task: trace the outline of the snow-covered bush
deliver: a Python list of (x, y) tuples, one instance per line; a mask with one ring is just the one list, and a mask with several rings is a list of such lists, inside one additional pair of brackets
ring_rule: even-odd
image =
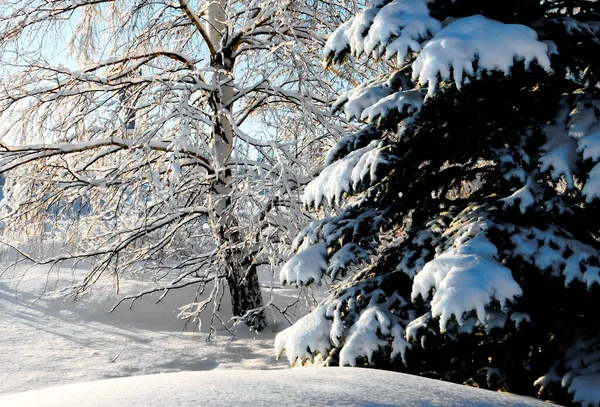
[(365, 57), (373, 65), (385, 58), (390, 72), (343, 94), (333, 108), (364, 124), (363, 130), (340, 139), (327, 156), (325, 170), (308, 186), (304, 197), (307, 207), (336, 206), (338, 214), (310, 223), (295, 240), (296, 254), (282, 270), (281, 279), (292, 284), (320, 282), (325, 274), (337, 282), (334, 291), (313, 312), (276, 337), (276, 352), (287, 355), (292, 364), (373, 366), (571, 403), (599, 406), (600, 400), (600, 227), (597, 212), (600, 195), (600, 101), (599, 88), (600, 18), (594, 1), (505, 1), (377, 0), (332, 33), (324, 51), (327, 64)]

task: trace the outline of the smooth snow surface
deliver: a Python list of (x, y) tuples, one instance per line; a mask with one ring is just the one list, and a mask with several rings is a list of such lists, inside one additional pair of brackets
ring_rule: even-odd
[[(62, 298), (55, 290), (86, 270), (52, 269), (19, 265), (0, 272), (0, 365), (0, 407), (58, 406), (62, 407), (235, 406), (278, 405), (401, 406), (538, 406), (547, 405), (536, 400), (490, 392), (442, 382), (388, 372), (362, 369), (333, 368), (329, 369), (307, 368), (288, 369), (287, 361), (275, 359), (274, 344), (275, 333), (270, 331), (255, 335), (238, 331), (234, 340), (224, 331), (217, 332), (211, 342), (206, 342), (206, 333), (182, 332), (182, 321), (177, 319), (178, 307), (187, 302), (194, 291), (180, 290), (156, 306), (156, 297), (149, 297), (135, 304), (132, 311), (125, 307), (108, 314), (117, 297), (110, 294), (110, 280), (97, 286), (95, 291), (75, 303)], [(311, 313), (277, 337), (276, 348), (294, 347), (294, 340), (306, 341), (297, 332), (306, 332), (306, 324), (313, 324), (310, 347), (324, 352), (328, 348), (332, 328)], [(352, 338), (361, 343), (377, 329), (388, 331), (396, 328), (392, 321), (374, 311), (363, 316)], [(149, 286), (147, 281), (129, 279), (120, 283), (121, 294), (136, 292)], [(273, 300), (280, 305), (294, 301), (296, 289), (275, 288)], [(267, 314), (276, 332), (287, 325), (273, 322), (274, 315)], [(394, 349), (401, 353), (405, 344), (399, 342)]]
[(218, 406), (392, 406), (551, 406), (534, 399), (486, 391), (459, 385), (391, 372), (365, 369), (341, 368), (322, 369), (298, 368), (284, 371), (229, 371), (187, 372), (117, 379), (58, 387), (0, 397), (0, 404), (4, 407), (20, 406), (37, 407), (121, 407), (176, 406), (183, 407)]
[[(155, 304), (160, 294), (151, 296), (136, 302), (131, 310), (124, 304), (113, 313), (108, 312), (119, 297), (110, 293), (113, 289), (109, 281), (99, 284), (92, 293), (75, 302), (52, 292), (69, 280), (77, 277), (83, 270), (53, 269), (49, 274), (44, 267), (30, 267), (20, 265), (15, 269), (0, 271), (0, 394), (4, 394), (87, 381), (129, 376), (184, 371), (199, 371), (217, 369), (286, 369), (286, 363), (276, 360), (273, 349), (274, 333), (268, 330), (257, 335), (240, 326), (234, 340), (223, 328), (214, 335), (212, 341), (207, 342), (208, 321), (204, 321), (201, 334), (191, 327), (184, 332), (184, 321), (177, 319), (178, 308), (194, 299), (195, 289), (191, 287), (171, 293), (159, 304)], [(274, 302), (283, 307), (297, 298), (297, 290), (293, 288), (274, 288)], [(151, 286), (148, 281), (131, 279), (120, 283), (121, 294), (136, 293)], [(263, 282), (265, 299), (269, 300), (267, 282)], [(220, 316), (228, 322), (228, 314), (225, 308)], [(267, 317), (273, 325), (274, 314), (267, 312)], [(289, 326), (279, 315), (279, 323)], [(11, 405), (0, 401), (0, 407)], [(227, 308), (227, 297), (223, 307)]]

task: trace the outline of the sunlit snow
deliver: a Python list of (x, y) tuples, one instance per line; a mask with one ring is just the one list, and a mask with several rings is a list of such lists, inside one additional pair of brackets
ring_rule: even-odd
[[(486, 71), (500, 71), (507, 76), (516, 59), (521, 60), (528, 66), (534, 61), (547, 71), (551, 71), (547, 45), (537, 39), (536, 31), (526, 26), (517, 24), (506, 24), (486, 18), (480, 15), (476, 15), (456, 20), (444, 28), (438, 33), (426, 44), (413, 64), (413, 79), (417, 79), (423, 85), (429, 85), (429, 95), (434, 93), (438, 85), (438, 75), (444, 80), (453, 80), (457, 88), (461, 89), (465, 75), (479, 75)], [(477, 68), (473, 67), (476, 60)]]

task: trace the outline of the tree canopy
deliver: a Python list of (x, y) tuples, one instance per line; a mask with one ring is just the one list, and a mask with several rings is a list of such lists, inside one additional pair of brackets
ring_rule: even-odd
[[(9, 0), (0, 4), (0, 54), (2, 58), (0, 96), (0, 172), (6, 176), (5, 197), (2, 202), (3, 242), (18, 249), (25, 257), (41, 263), (58, 263), (71, 260), (92, 262), (89, 274), (73, 288), (75, 296), (85, 291), (102, 275), (113, 274), (117, 281), (128, 273), (141, 272), (156, 276), (157, 287), (131, 299), (156, 291), (165, 293), (190, 284), (198, 285), (198, 296), (180, 315), (193, 319), (206, 308), (218, 308), (225, 289), (231, 292), (234, 315), (259, 330), (265, 326), (264, 305), (256, 273), (259, 266), (275, 266), (286, 257), (285, 245), (293, 238), (302, 215), (298, 209), (299, 188), (310, 179), (311, 160), (321, 143), (314, 134), (325, 138), (340, 132), (344, 122), (332, 122), (325, 106), (345, 78), (321, 73), (318, 55), (326, 32), (347, 8), (320, 1), (303, 3), (267, 0), (171, 1), (35, 1)], [(31, 239), (36, 236), (50, 236), (64, 246), (55, 254), (35, 256)], [(47, 54), (61, 44), (68, 45), (73, 63), (60, 64)]]

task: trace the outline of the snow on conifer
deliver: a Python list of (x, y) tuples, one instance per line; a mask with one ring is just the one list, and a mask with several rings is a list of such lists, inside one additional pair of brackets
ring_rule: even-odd
[(526, 26), (518, 24), (506, 24), (486, 18), (480, 15), (476, 15), (458, 19), (451, 23), (434, 36), (432, 40), (428, 42), (420, 53), (413, 65), (413, 78), (423, 85), (429, 85), (429, 95), (433, 94), (438, 84), (438, 76), (443, 80), (453, 79), (456, 88), (461, 89), (465, 76), (478, 76), (487, 71), (501, 71), (505, 76), (509, 74), (515, 60), (521, 60), (528, 66), (535, 61), (547, 71), (551, 71), (547, 45), (538, 41), (536, 31)]
[(307, 285), (313, 282), (320, 282), (324, 271), (328, 265), (325, 258), (327, 246), (324, 242), (316, 245), (310, 246), (293, 256), (282, 268), (280, 272), (280, 280), (284, 283), (295, 283), (299, 285)]
[[(337, 212), (314, 221), (298, 235), (294, 246), (301, 256), (309, 247), (319, 247), (325, 255), (321, 273), (343, 278), (311, 314), (277, 336), (277, 355), (286, 354), (291, 364), (340, 365), (381, 367), (551, 399), (564, 404), (600, 405), (600, 328), (595, 310), (600, 307), (600, 219), (596, 215), (600, 197), (600, 67), (593, 56), (600, 54), (600, 21), (592, 2), (521, 2), (516, 0), (476, 2), (384, 0), (374, 2), (332, 34), (325, 48), (326, 63), (342, 62), (347, 54), (365, 58), (386, 73), (344, 93), (333, 107), (366, 127), (341, 139), (328, 153), (324, 170), (306, 189), (305, 204), (318, 208), (326, 203), (337, 207)], [(397, 55), (397, 66), (388, 58)]]
[(431, 300), (432, 316), (439, 317), (440, 331), (446, 331), (450, 317), (454, 316), (460, 325), (464, 325), (464, 317), (468, 312), (474, 310), (480, 324), (485, 325), (488, 315), (486, 308), (493, 300), (499, 301), (501, 306), (505, 306), (507, 301), (512, 300), (516, 297), (522, 295), (522, 290), (512, 277), (509, 269), (500, 265), (496, 259), (498, 249), (486, 239), (481, 231), (475, 237), (445, 252), (426, 264), (422, 271), (415, 277), (413, 286), (412, 297), (422, 296), (427, 299), (429, 291), (433, 290), (434, 294)]
[(324, 198), (331, 205), (334, 201), (339, 204), (344, 193), (347, 193), (357, 189), (362, 182), (373, 182), (377, 180), (377, 171), (381, 166), (389, 163), (389, 155), (385, 146), (381, 141), (375, 140), (367, 146), (353, 152), (324, 169), (322, 173), (306, 187), (304, 198), (304, 202), (308, 205), (320, 206)]
[(364, 54), (376, 57), (385, 56), (388, 60), (395, 56), (400, 64), (404, 61), (410, 51), (415, 52), (421, 50), (421, 43), (441, 29), (441, 23), (430, 16), (426, 0), (395, 0), (390, 2), (382, 1), (371, 2), (371, 6), (339, 27), (331, 36), (325, 46), (324, 53), (328, 61), (341, 61), (348, 52), (358, 56)]

